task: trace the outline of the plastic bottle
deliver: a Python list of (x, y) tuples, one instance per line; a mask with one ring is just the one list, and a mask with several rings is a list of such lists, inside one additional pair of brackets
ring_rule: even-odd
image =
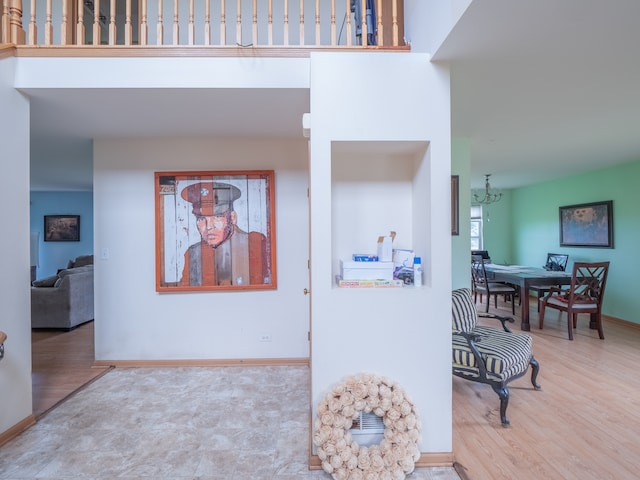
[(422, 279), (423, 269), (421, 261), (421, 257), (416, 256), (414, 259), (414, 287), (418, 287), (422, 286)]

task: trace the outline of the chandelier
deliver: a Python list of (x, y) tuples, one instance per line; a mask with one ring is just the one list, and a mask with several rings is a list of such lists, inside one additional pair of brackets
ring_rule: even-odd
[(492, 174), (485, 174), (485, 192), (483, 197), (479, 197), (478, 193), (473, 195), (476, 203), (482, 204), (486, 204), (486, 205), (500, 201), (501, 197), (502, 197), (502, 193), (490, 193), (490, 187), (489, 178)]

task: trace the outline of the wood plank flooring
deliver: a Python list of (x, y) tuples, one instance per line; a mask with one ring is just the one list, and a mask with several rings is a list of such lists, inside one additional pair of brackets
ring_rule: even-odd
[[(513, 382), (507, 414), (512, 426), (502, 428), (499, 417), (499, 399), (490, 387), (453, 377), (453, 447), (459, 473), (471, 480), (524, 479), (563, 479), (567, 480), (614, 479), (619, 480), (640, 478), (640, 375), (640, 328), (604, 319), (605, 340), (599, 340), (597, 331), (588, 329), (588, 316), (579, 316), (574, 342), (567, 339), (566, 316), (554, 311), (546, 311), (544, 330), (538, 328), (538, 317), (534, 300), (531, 312), (531, 333), (534, 341), (534, 353), (541, 365), (538, 381), (543, 387), (539, 392), (533, 389), (528, 375)], [(498, 309), (491, 308), (490, 312), (511, 316), (510, 304), (499, 303)], [(521, 332), (518, 317), (513, 332)]]
[(37, 419), (79, 388), (108, 371), (109, 367), (94, 367), (94, 327), (93, 322), (89, 322), (69, 331), (39, 330), (32, 330), (32, 382), (33, 414)]

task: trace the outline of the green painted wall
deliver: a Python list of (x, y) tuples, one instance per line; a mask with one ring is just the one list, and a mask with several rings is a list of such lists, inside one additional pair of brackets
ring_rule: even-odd
[[(511, 191), (507, 190), (494, 190), (492, 187), (492, 192), (498, 192), (503, 194), (502, 199), (498, 202), (483, 206), (483, 231), (484, 249), (488, 251), (491, 257), (492, 263), (505, 264), (511, 264), (516, 263), (513, 255), (512, 246), (512, 212)], [(480, 197), (484, 196), (484, 190), (473, 190), (470, 203), (474, 204), (473, 195), (475, 192)]]
[(459, 175), (459, 235), (452, 236), (452, 289), (461, 288), (470, 288), (471, 284), (470, 271), (470, 179), (470, 141), (461, 139), (454, 139), (452, 142), (452, 160), (451, 175)]
[[(637, 251), (640, 240), (640, 161), (579, 175), (512, 190), (510, 198), (499, 203), (490, 210), (491, 219), (485, 231), (489, 250), (495, 262), (501, 261), (500, 256), (494, 257), (494, 251), (504, 247), (496, 232), (511, 231), (513, 263), (525, 265), (543, 266), (547, 252), (569, 253), (569, 269), (575, 261), (611, 261), (603, 308), (603, 312), (607, 315), (640, 324), (640, 295), (634, 294), (633, 286), (638, 284), (637, 274), (640, 270), (640, 256)], [(559, 247), (559, 206), (602, 201), (613, 200), (614, 249)], [(510, 221), (506, 219), (508, 210), (511, 210)]]

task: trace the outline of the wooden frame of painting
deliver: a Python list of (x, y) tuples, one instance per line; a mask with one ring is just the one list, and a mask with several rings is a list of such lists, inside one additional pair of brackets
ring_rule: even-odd
[(156, 290), (160, 292), (276, 289), (275, 188), (274, 171), (251, 171), (155, 172), (156, 242)]
[(452, 175), (451, 178), (451, 235), (459, 235), (459, 175)]

